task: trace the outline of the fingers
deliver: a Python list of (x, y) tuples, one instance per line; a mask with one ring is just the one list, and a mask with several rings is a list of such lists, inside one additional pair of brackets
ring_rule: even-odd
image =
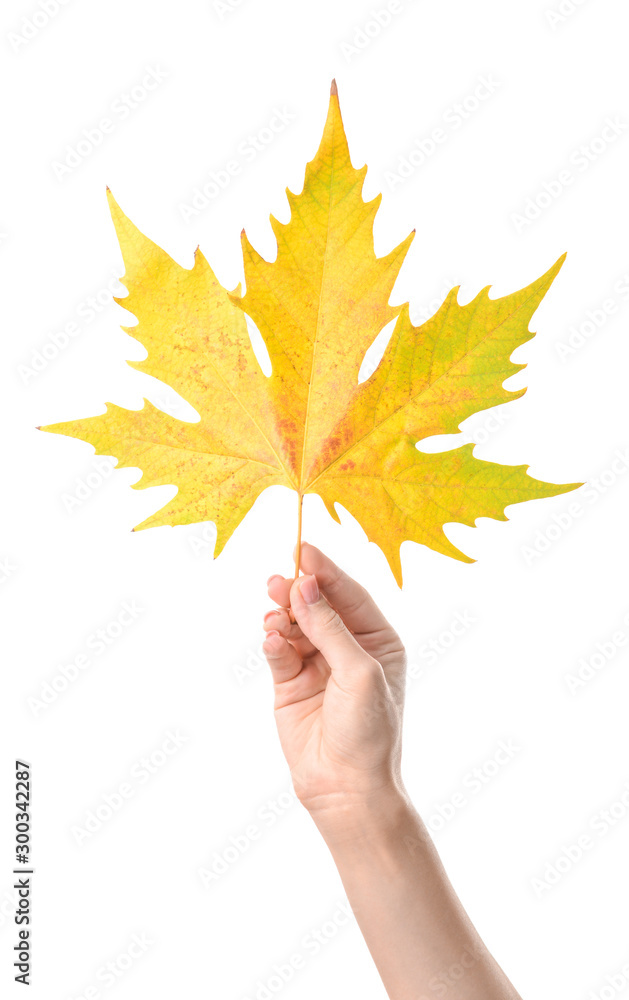
[(324, 595), (320, 592), (315, 575), (301, 577), (293, 583), (290, 594), (291, 607), (302, 632), (323, 655), (328, 663), (333, 675), (355, 674), (380, 664), (362, 648), (348, 629), (337, 611), (331, 607)]
[(301, 568), (305, 574), (314, 575), (322, 592), (352, 632), (365, 634), (391, 628), (389, 623), (366, 590), (342, 570), (316, 547), (304, 542), (301, 551)]
[[(309, 543), (303, 542), (301, 552), (301, 568), (305, 574), (316, 576), (320, 589), (329, 601), (337, 610), (352, 632), (367, 634), (391, 627), (367, 591), (340, 568), (317, 548)], [(290, 607), (290, 594), (293, 580), (274, 574), (267, 582), (269, 597), (282, 607)]]
[(270, 667), (275, 688), (275, 710), (312, 699), (325, 691), (329, 670), (314, 660), (303, 663), (295, 647), (276, 631), (270, 630), (263, 643), (263, 651)]
[(287, 609), (282, 608), (270, 611), (264, 616), (263, 627), (265, 631), (276, 631), (286, 639), (295, 645), (300, 656), (303, 658), (310, 656), (316, 651), (310, 640), (306, 638), (298, 625), (290, 620)]
[(293, 578), (285, 578), (279, 575), (273, 575), (267, 582), (268, 592), (269, 596), (274, 602), (282, 607), (288, 607), (290, 600), (290, 588), (293, 582)]
[(273, 680), (276, 684), (291, 680), (300, 673), (302, 666), (302, 661), (294, 646), (276, 631), (269, 631), (266, 636), (262, 645), (263, 651), (271, 669)]

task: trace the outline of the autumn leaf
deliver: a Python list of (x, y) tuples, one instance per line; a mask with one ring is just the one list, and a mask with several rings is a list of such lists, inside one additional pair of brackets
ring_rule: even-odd
[[(532, 479), (524, 466), (507, 466), (475, 459), (472, 444), (432, 455), (418, 451), (416, 444), (429, 436), (455, 433), (468, 415), (522, 396), (502, 388), (505, 380), (524, 366), (509, 361), (514, 350), (533, 336), (528, 324), (561, 266), (563, 258), (533, 284), (511, 295), (491, 300), (487, 287), (467, 305), (459, 305), (455, 287), (434, 317), (419, 327), (412, 326), (407, 305), (391, 307), (388, 300), (414, 233), (383, 258), (374, 255), (373, 226), (381, 195), (366, 203), (361, 194), (367, 167), (356, 170), (351, 162), (334, 84), (320, 149), (307, 166), (302, 194), (287, 193), (291, 214), (287, 224), (270, 217), (278, 248), (276, 261), (265, 261), (242, 233), (246, 294), (225, 291), (198, 249), (191, 270), (180, 266), (130, 222), (107, 192), (125, 264), (126, 297), (116, 300), (138, 319), (138, 325), (123, 328), (147, 349), (147, 359), (130, 365), (170, 385), (197, 410), (196, 424), (168, 416), (147, 401), (139, 412), (112, 405), (101, 415), (42, 428), (86, 440), (101, 454), (115, 456), (119, 467), (139, 467), (143, 476), (135, 489), (173, 483), (179, 490), (173, 499), (138, 528), (213, 520), (217, 528), (216, 556), (266, 486), (284, 485), (298, 492), (300, 528), (303, 495), (317, 492), (338, 521), (337, 503), (348, 510), (382, 549), (401, 587), (400, 544), (409, 539), (466, 562), (472, 561), (449, 541), (442, 527), (451, 521), (471, 525), (481, 516), (504, 520), (507, 505), (568, 492), (581, 484), (555, 485)], [(359, 384), (358, 374), (367, 349), (388, 322), (397, 320), (380, 364), (368, 380)], [(255, 322), (266, 344), (273, 369), (269, 378), (262, 372), (252, 349), (244, 313)]]

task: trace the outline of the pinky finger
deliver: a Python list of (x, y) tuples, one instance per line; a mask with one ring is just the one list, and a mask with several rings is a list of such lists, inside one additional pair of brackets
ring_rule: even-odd
[(281, 683), (292, 679), (300, 673), (302, 668), (302, 661), (293, 645), (289, 642), (275, 630), (267, 632), (262, 648), (272, 672), (274, 683)]

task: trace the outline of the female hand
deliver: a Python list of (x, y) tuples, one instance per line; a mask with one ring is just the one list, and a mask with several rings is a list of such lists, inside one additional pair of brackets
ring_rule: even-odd
[[(405, 653), (400, 639), (367, 592), (314, 546), (302, 544), (301, 567), (305, 575), (295, 581), (276, 575), (268, 580), (268, 594), (281, 608), (267, 613), (263, 623), (267, 634), (262, 648), (272, 671), (275, 693), (275, 715), (281, 744), (289, 766), (298, 798), (316, 818), (362, 801), (371, 804), (392, 792), (399, 795), (402, 788), (400, 773), (401, 737), (405, 671)], [(287, 610), (290, 606), (297, 623), (291, 624)]]
[[(406, 1000), (446, 994), (467, 1000), (520, 1000), (519, 995), (483, 943), (452, 888), (424, 824), (405, 793), (400, 776), (401, 741), (405, 659), (402, 643), (365, 590), (313, 546), (304, 544), (300, 561), (305, 575), (294, 581), (275, 576), (268, 581), (269, 595), (284, 608), (266, 615), (264, 649), (274, 677), (275, 711), (280, 740), (292, 774), (297, 795), (310, 812), (331, 851), (359, 925), (391, 1000)], [(287, 607), (292, 610), (297, 623), (290, 623)]]

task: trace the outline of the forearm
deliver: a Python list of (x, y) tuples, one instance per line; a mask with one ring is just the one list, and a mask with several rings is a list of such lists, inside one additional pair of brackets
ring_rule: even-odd
[(454, 892), (424, 824), (403, 792), (392, 792), (369, 803), (343, 803), (312, 815), (325, 839), (339, 871), (357, 921), (391, 1000), (427, 1000), (447, 996), (448, 1000), (519, 1000), (519, 995), (485, 947)]

